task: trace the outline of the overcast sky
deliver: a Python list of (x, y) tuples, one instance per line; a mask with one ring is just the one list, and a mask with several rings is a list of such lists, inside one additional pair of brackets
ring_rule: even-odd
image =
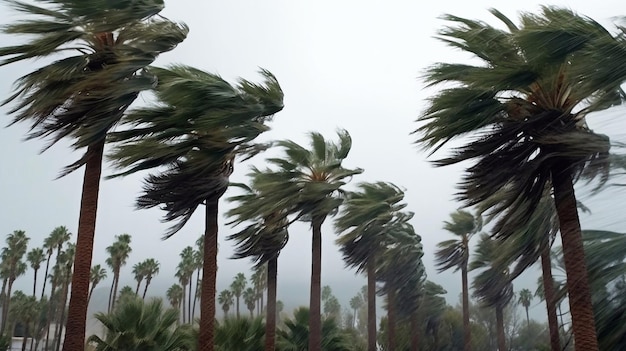
[[(291, 139), (301, 143), (307, 143), (306, 133), (316, 130), (333, 139), (337, 128), (346, 128), (353, 137), (353, 148), (345, 163), (346, 167), (361, 167), (366, 171), (352, 181), (389, 181), (405, 188), (408, 209), (416, 213), (412, 223), (423, 239), (425, 254), (424, 259), (429, 278), (447, 289), (449, 302), (456, 303), (460, 292), (460, 276), (452, 273), (436, 274), (432, 264), (436, 242), (451, 238), (442, 229), (442, 223), (459, 205), (454, 200), (455, 185), (461, 174), (462, 167), (432, 168), (424, 154), (413, 143), (414, 137), (409, 135), (432, 90), (424, 90), (419, 77), (425, 68), (437, 61), (461, 61), (467, 58), (432, 38), (445, 23), (437, 17), (445, 13), (497, 23), (487, 10), (493, 6), (513, 19), (519, 11), (537, 11), (540, 5), (536, 1), (514, 2), (476, 0), (471, 2), (443, 0), (425, 3), (416, 1), (292, 1), (213, 1), (169, 0), (162, 15), (189, 24), (191, 34), (177, 49), (160, 57), (156, 64), (182, 63), (220, 74), (232, 82), (238, 77), (259, 81), (258, 67), (268, 69), (276, 75), (285, 93), (285, 108), (276, 117), (264, 139)], [(0, 129), (0, 236), (18, 229), (25, 230), (32, 239), (31, 246), (39, 246), (55, 226), (64, 225), (76, 234), (83, 169), (56, 181), (59, 170), (79, 157), (63, 141), (40, 156), (44, 142), (39, 140), (22, 142), (28, 126), (19, 125)], [(132, 265), (151, 256), (162, 263), (161, 274), (153, 280), (158, 285), (171, 285), (179, 251), (192, 244), (203, 231), (202, 210), (174, 237), (166, 241), (160, 239), (167, 226), (159, 221), (164, 212), (157, 209), (136, 211), (133, 204), (141, 188), (141, 175), (102, 181), (101, 188), (93, 263), (105, 264), (105, 248), (116, 234), (133, 234), (132, 255), (123, 271), (129, 284)], [(282, 286), (301, 295), (302, 304), (307, 304), (310, 273), (310, 230), (305, 224), (296, 224), (291, 229), (291, 238), (279, 261), (279, 299)], [(344, 306), (366, 280), (344, 267), (334, 241), (336, 237), (328, 220), (323, 229), (323, 251), (322, 284), (332, 285)], [(614, 189), (610, 196), (602, 195), (588, 203), (595, 215), (583, 217), (583, 227), (624, 231), (623, 202), (614, 201), (616, 194), (623, 198), (625, 191)], [(558, 1), (551, 4), (566, 6), (608, 25), (613, 16), (626, 13), (622, 1)], [(218, 289), (225, 289), (236, 272), (249, 270), (249, 262), (229, 260), (233, 245), (222, 238), (235, 230), (220, 226)], [(7, 96), (15, 79), (39, 67), (43, 62), (33, 61), (0, 68), (0, 96)], [(617, 120), (617, 111), (589, 120), (590, 127), (623, 142), (625, 122)], [(515, 291), (527, 287), (534, 291), (537, 271), (515, 283)], [(18, 19), (0, 4), (0, 25)], [(238, 165), (232, 181), (246, 181), (247, 165)], [(535, 300), (533, 312), (539, 319), (544, 313), (544, 307)], [(16, 43), (16, 39), (0, 35), (0, 47)], [(8, 124), (7, 108), (0, 108), (1, 125)], [(28, 279), (22, 278), (16, 284), (16, 288), (29, 289)], [(251, 162), (262, 167), (265, 156), (261, 155)], [(229, 204), (221, 201), (223, 211)], [(112, 174), (105, 166), (104, 175)]]

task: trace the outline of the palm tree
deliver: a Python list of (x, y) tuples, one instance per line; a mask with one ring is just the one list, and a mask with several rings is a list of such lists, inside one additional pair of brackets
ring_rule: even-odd
[(37, 279), (38, 273), (42, 263), (46, 260), (45, 254), (42, 248), (33, 248), (27, 254), (26, 258), (30, 265), (30, 267), (34, 270), (33, 287), (33, 296), (37, 295), (36, 294)]
[(213, 335), (215, 314), (218, 200), (227, 189), (229, 177), (233, 170), (234, 158), (239, 155), (250, 156), (261, 149), (252, 143), (258, 135), (268, 129), (265, 123), (277, 112), (283, 109), (283, 94), (275, 77), (269, 71), (261, 71), (266, 79), (262, 86), (240, 79), (238, 86), (234, 87), (218, 76), (185, 66), (174, 66), (169, 69), (152, 69), (159, 78), (155, 92), (160, 104), (137, 110), (127, 117), (131, 128), (116, 135), (114, 139), (127, 141), (118, 145), (112, 156), (118, 167), (126, 169), (121, 175), (161, 166), (165, 171), (147, 178), (144, 193), (137, 201), (140, 208), (164, 207), (167, 213), (164, 219), (170, 222), (179, 221), (168, 230), (165, 237), (170, 237), (181, 229), (200, 205), (205, 204), (205, 224), (200, 329), (198, 342), (199, 350), (213, 350)]
[(257, 295), (255, 289), (252, 287), (248, 287), (247, 289), (243, 291), (242, 296), (243, 300), (250, 312), (250, 318), (254, 319), (254, 311), (256, 303), (256, 297)]
[(457, 239), (448, 240), (438, 243), (438, 249), (435, 254), (438, 271), (441, 272), (452, 268), (455, 272), (461, 269), (462, 283), (463, 319), (464, 341), (464, 350), (467, 351), (471, 350), (471, 336), (469, 316), (469, 300), (468, 267), (470, 249), (469, 243), (473, 235), (479, 232), (482, 228), (482, 218), (479, 216), (474, 216), (469, 211), (459, 210), (450, 215), (452, 220), (444, 222), (444, 229), (458, 237)]
[(24, 328), (22, 346), (21, 350), (25, 351), (28, 337), (31, 330), (31, 324), (35, 321), (39, 311), (39, 305), (35, 296), (28, 296), (18, 290), (12, 298), (12, 302), (13, 308), (10, 312), (10, 317), (13, 323), (21, 323)]
[[(501, 206), (516, 208), (512, 213), (530, 213), (539, 201), (548, 182), (552, 188), (559, 219), (567, 273), (569, 298), (576, 349), (598, 350), (595, 327), (573, 182), (581, 175), (592, 179), (599, 175), (600, 182), (606, 180), (608, 169), (608, 152), (610, 145), (608, 137), (594, 133), (588, 128), (585, 118), (589, 113), (603, 110), (620, 103), (623, 92), (620, 87), (625, 77), (614, 69), (623, 65), (623, 54), (610, 54), (623, 52), (623, 37), (613, 38), (610, 32), (591, 19), (575, 14), (572, 10), (553, 7), (543, 7), (540, 14), (522, 13), (520, 28), (495, 9), (491, 11), (509, 30), (496, 29), (483, 22), (451, 16), (445, 18), (457, 25), (444, 28), (439, 34), (442, 41), (476, 56), (484, 65), (438, 63), (426, 71), (426, 79), (432, 86), (443, 82), (447, 87), (431, 98), (429, 106), (420, 119), (419, 140), (425, 147), (436, 150), (457, 136), (477, 136), (456, 149), (452, 155), (435, 163), (440, 166), (473, 160), (461, 182), (460, 198), (468, 205), (480, 203), (505, 186), (511, 187), (511, 195)], [(527, 221), (528, 216), (507, 217), (507, 228), (515, 228)], [(508, 235), (505, 229), (500, 235)]]
[(364, 303), (361, 294), (358, 294), (352, 298), (351, 299), (349, 303), (353, 311), (354, 318), (352, 322), (352, 327), (355, 327), (357, 318), (357, 311), (360, 310)]
[[(188, 322), (193, 322), (191, 318), (191, 311), (192, 287), (192, 277), (195, 270), (194, 251), (191, 246), (186, 246), (179, 255), (181, 259), (177, 267), (176, 277), (179, 278), (179, 281), (182, 286), (183, 290), (187, 295), (182, 298), (183, 319), (183, 323)], [(186, 289), (188, 285), (189, 289)]]
[(71, 234), (68, 229), (64, 226), (59, 226), (54, 229), (44, 241), (44, 249), (46, 250), (47, 258), (46, 269), (44, 277), (44, 282), (41, 295), (41, 298), (43, 298), (45, 292), (47, 277), (48, 277), (50, 260), (53, 253), (56, 249), (56, 259), (58, 262), (58, 258), (64, 244), (70, 240)]
[[(104, 339), (96, 335), (89, 336), (88, 343), (98, 351), (111, 350), (148, 350), (169, 351), (188, 350), (192, 345), (191, 330), (185, 326), (174, 326), (178, 318), (178, 312), (175, 308), (165, 309), (160, 299), (155, 299), (145, 302), (136, 296), (128, 299), (124, 303), (120, 303), (117, 309), (108, 314), (98, 313), (94, 316), (106, 329), (106, 335)], [(129, 294), (133, 295), (132, 287)]]
[(263, 342), (264, 324), (261, 318), (254, 318), (250, 319), (246, 318), (230, 318), (224, 320), (216, 326), (216, 332), (215, 339), (216, 349), (220, 351), (234, 350), (247, 351), (263, 351)]
[[(277, 344), (280, 350), (289, 351), (293, 351), (308, 350), (309, 338), (313, 336), (309, 332), (309, 328), (308, 321), (310, 320), (308, 308), (300, 307), (294, 311), (293, 318), (285, 320), (285, 328), (278, 330), (278, 340)], [(345, 351), (352, 350), (350, 343), (334, 319), (323, 319), (322, 329), (321, 351)]]
[(519, 293), (519, 299), (518, 301), (525, 309), (527, 320), (527, 326), (530, 326), (529, 318), (529, 314), (528, 312), (533, 296), (532, 292), (528, 289), (522, 289)]
[(131, 237), (129, 234), (122, 234), (114, 236), (116, 239), (114, 243), (107, 247), (106, 250), (109, 254), (111, 256), (105, 260), (113, 273), (113, 279), (109, 296), (109, 304), (108, 311), (110, 312), (114, 309), (118, 288), (121, 267), (125, 265), (128, 258), (133, 249), (130, 247)]
[(182, 299), (184, 296), (184, 292), (181, 286), (177, 284), (173, 284), (166, 292), (166, 296), (172, 307), (178, 309), (179, 315), (180, 313), (180, 303)]
[(218, 302), (222, 308), (222, 309), (224, 313), (224, 318), (227, 318), (231, 306), (233, 305), (234, 301), (233, 297), (234, 297), (233, 293), (229, 290), (228, 289), (221, 291), (218, 297)]
[(92, 296), (92, 294), (98, 284), (102, 281), (107, 278), (107, 272), (105, 268), (103, 268), (99, 263), (91, 268), (90, 277), (90, 281), (91, 285), (88, 297), (88, 302), (89, 302)]
[(136, 288), (135, 290), (135, 294), (138, 295), (140, 285), (144, 278), (145, 274), (145, 270), (143, 262), (142, 262), (134, 264), (132, 272), (134, 276), (134, 278), (137, 282)]
[(376, 351), (376, 271), (377, 261), (388, 239), (389, 231), (399, 216), (406, 222), (412, 215), (398, 216), (398, 212), (407, 205), (400, 201), (404, 199), (403, 191), (391, 183), (378, 182), (376, 183), (361, 183), (357, 186), (359, 190), (348, 194), (347, 198), (344, 202), (341, 213), (335, 220), (335, 226), (337, 233), (341, 235), (336, 241), (340, 248), (345, 264), (350, 267), (357, 268), (357, 272), (367, 273), (368, 299), (368, 351)]
[(63, 349), (76, 351), (84, 349), (84, 340), (91, 262), (104, 143), (109, 130), (117, 124), (140, 91), (150, 89), (154, 82), (153, 77), (144, 70), (160, 53), (171, 50), (187, 36), (187, 27), (178, 25), (156, 15), (163, 9), (163, 2), (146, 0), (138, 2), (96, 0), (87, 7), (81, 0), (55, 0), (36, 5), (20, 1), (11, 1), (10, 6), (27, 17), (3, 28), (3, 32), (16, 35), (25, 35), (30, 41), (24, 44), (0, 48), (0, 66), (43, 57), (56, 58), (52, 63), (20, 78), (15, 85), (16, 92), (6, 100), (17, 104), (11, 111), (14, 116), (14, 122), (31, 121), (31, 132), (27, 138), (50, 138), (50, 145), (62, 139), (71, 139), (73, 148), (87, 151), (81, 158), (64, 169), (62, 176), (85, 165), (78, 230), (77, 263), (73, 278), (68, 325), (69, 334)]
[(337, 144), (327, 140), (319, 133), (315, 132), (310, 133), (311, 149), (307, 149), (290, 140), (279, 141), (275, 143), (284, 150), (285, 158), (273, 158), (266, 160), (277, 167), (278, 171), (263, 171), (267, 180), (260, 190), (268, 196), (268, 201), (263, 202), (269, 206), (266, 211), (279, 213), (283, 216), (296, 213), (296, 219), (311, 223), (312, 233), (312, 257), (310, 307), (310, 327), (309, 350), (320, 350), (321, 336), (321, 227), (326, 218), (330, 215), (334, 215), (342, 202), (343, 186), (354, 175), (362, 173), (362, 169), (348, 169), (343, 167), (342, 163), (348, 155), (352, 143), (349, 133), (341, 129), (338, 133), (339, 140)]
[(201, 281), (201, 276), (203, 264), (204, 242), (204, 235), (201, 235), (196, 241), (196, 247), (199, 249), (196, 251), (194, 251), (194, 260), (196, 272), (196, 281), (194, 297), (193, 301), (192, 314), (192, 320), (195, 320), (196, 305), (196, 301), (201, 297), (200, 287)]
[(145, 283), (144, 290), (142, 295), (142, 299), (145, 299), (146, 294), (149, 286), (154, 276), (158, 275), (160, 268), (160, 263), (156, 260), (152, 258), (148, 258), (143, 262), (144, 266), (145, 278)]
[(240, 319), (240, 298), (246, 286), (246, 276), (242, 273), (238, 273), (233, 280), (230, 286), (230, 288), (235, 298), (236, 304), (236, 317)]
[(2, 248), (0, 256), (1, 260), (6, 264), (8, 284), (2, 307), (2, 320), (0, 328), (0, 335), (3, 335), (6, 325), (8, 316), (10, 312), (10, 302), (13, 283), (21, 275), (25, 273), (27, 266), (22, 260), (26, 252), (28, 243), (30, 239), (27, 237), (25, 232), (20, 230), (16, 230), (12, 233), (7, 235), (6, 242), (7, 246)]
[(234, 258), (241, 258), (250, 257), (255, 264), (255, 272), (251, 278), (255, 290), (256, 296), (261, 295), (261, 301), (259, 309), (259, 315), (263, 307), (263, 291), (267, 286), (267, 311), (265, 327), (265, 350), (270, 351), (275, 350), (276, 318), (276, 303), (278, 260), (281, 251), (285, 246), (288, 240), (287, 220), (281, 215), (284, 211), (280, 210), (264, 211), (270, 207), (263, 204), (268, 198), (268, 194), (261, 192), (260, 188), (264, 187), (265, 175), (254, 167), (250, 174), (251, 182), (250, 186), (238, 183), (233, 185), (243, 190), (242, 194), (226, 199), (236, 205), (226, 213), (232, 220), (229, 224), (239, 225), (245, 222), (248, 224), (245, 228), (227, 238), (236, 242)]
[(72, 269), (74, 264), (75, 254), (75, 245), (71, 243), (67, 245), (66, 250), (62, 253), (64, 257), (62, 261), (64, 262), (64, 271), (62, 285), (61, 302), (60, 307), (61, 311), (56, 324), (57, 330), (55, 334), (56, 342), (57, 342), (55, 350), (58, 351), (60, 350), (61, 337), (63, 330), (63, 325), (65, 325), (65, 317), (67, 301), (68, 294), (72, 276)]
[(469, 266), (470, 270), (482, 269), (475, 278), (472, 285), (474, 291), (474, 295), (483, 304), (490, 307), (494, 307), (496, 316), (496, 321), (498, 344), (498, 351), (506, 351), (506, 343), (504, 331), (504, 321), (503, 313), (506, 306), (514, 296), (513, 289), (509, 276), (508, 267), (502, 266), (498, 260), (498, 252), (501, 248), (499, 243), (486, 234), (481, 234), (479, 242), (473, 259)]

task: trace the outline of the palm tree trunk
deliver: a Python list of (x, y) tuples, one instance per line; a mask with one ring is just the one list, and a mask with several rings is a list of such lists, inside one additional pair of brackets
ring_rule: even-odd
[[(63, 292), (63, 302), (61, 306), (61, 314), (60, 316), (58, 325), (57, 325), (59, 330), (57, 334), (56, 339), (57, 341), (55, 350), (58, 351), (60, 350), (61, 342), (61, 337), (63, 333), (64, 329), (65, 315), (69, 285), (70, 282), (69, 279), (65, 285)], [(69, 274), (67, 275), (71, 274), (71, 270), (65, 273)]]
[(310, 306), (309, 329), (310, 333), (309, 340), (309, 346), (308, 351), (321, 351), (321, 271), (322, 249), (321, 226), (323, 222), (324, 218), (313, 218), (312, 225), (312, 266), (311, 273), (310, 296)]
[(48, 350), (49, 343), (50, 329), (51, 321), (52, 321), (55, 310), (54, 301), (53, 301), (56, 289), (57, 281), (56, 282), (57, 278), (52, 280), (50, 297), (47, 315), (46, 332), (46, 337), (45, 349)]
[(197, 272), (196, 281), (196, 285), (194, 293), (193, 305), (192, 310), (192, 320), (195, 319), (196, 306), (196, 302), (197, 300), (199, 287), (200, 281), (200, 269), (198, 269)]
[(528, 306), (524, 306), (525, 308), (526, 315), (527, 319), (527, 328), (530, 328), (529, 317), (529, 310)]
[(236, 298), (236, 316), (238, 320), (240, 317), (240, 295), (237, 295)]
[[(10, 300), (12, 291), (12, 287), (15, 280), (11, 276), (8, 281), (7, 294), (6, 292), (5, 303), (5, 307), (3, 308), (2, 315), (2, 325), (0, 328), (0, 335), (3, 335), (5, 330), (8, 319), (8, 317), (10, 309)], [(11, 336), (13, 335), (11, 330)]]
[(33, 291), (33, 297), (37, 296), (36, 295), (36, 292), (37, 278), (38, 269), (36, 269), (34, 270), (34, 274)]
[(87, 304), (89, 305), (90, 300), (92, 296), (92, 294), (95, 289), (95, 285), (92, 285), (89, 292), (88, 297)]
[(193, 324), (192, 312), (191, 308), (192, 302), (192, 273), (189, 277), (189, 283), (188, 296), (188, 315), (189, 323), (192, 324)]
[(501, 351), (506, 351), (506, 342), (504, 330), (504, 328), (503, 307), (496, 305), (495, 310), (496, 314), (497, 334), (498, 350)]
[(139, 296), (138, 295), (139, 289), (141, 281), (138, 281), (136, 287), (135, 295)]
[[(22, 342), (22, 345), (21, 350), (24, 351), (26, 350), (27, 340), (29, 332), (29, 327), (30, 321), (25, 321), (25, 330)], [(34, 296), (36, 293), (37, 292), (34, 292)]]
[(464, 351), (471, 351), (471, 331), (470, 327), (469, 304), (469, 289), (468, 280), (467, 263), (464, 264), (461, 269), (462, 279), (462, 289), (463, 311), (463, 321), (464, 343)]
[(559, 327), (556, 310), (556, 298), (554, 288), (554, 283), (551, 271), (550, 246), (546, 245), (543, 249), (541, 255), (542, 276), (544, 291), (544, 296), (546, 303), (550, 336), (551, 351), (561, 351), (560, 341)]
[(217, 259), (218, 233), (218, 199), (206, 200), (206, 217), (204, 245), (202, 286), (200, 304), (200, 321), (198, 343), (198, 351), (214, 351), (214, 331), (216, 287)]
[(417, 316), (417, 312), (413, 312), (411, 315), (410, 319), (411, 341), (411, 351), (419, 351), (419, 325)]
[(396, 292), (394, 288), (390, 288), (387, 294), (388, 300), (387, 313), (388, 311), (388, 351), (395, 351), (396, 347)]
[(186, 284), (181, 287), (183, 287), (182, 304), (182, 310), (183, 324), (187, 322), (186, 313), (187, 308), (186, 307), (186, 290), (187, 286)]
[(3, 294), (4, 298), (2, 302), (2, 316), (0, 320), (1, 327), (0, 334), (1, 336), (4, 332), (5, 325), (4, 327), (5, 320), (5, 316), (8, 315), (6, 308), (7, 301), (6, 288), (8, 282), (8, 278), (4, 278), (6, 279), (3, 279), (2, 292), (2, 296)]
[[(145, 300), (145, 298), (147, 291), (149, 284), (150, 286), (151, 280), (152, 279), (146, 279), (146, 280), (143, 293), (142, 296), (142, 300)], [(195, 309), (195, 306), (194, 307)]]
[(115, 277), (114, 275), (112, 282), (111, 281), (111, 286), (109, 295), (107, 311), (109, 314), (111, 311), (111, 305), (113, 294), (114, 289), (115, 285)]
[(368, 294), (367, 298), (368, 328), (367, 338), (368, 346), (368, 351), (377, 351), (376, 342), (376, 284), (375, 269), (376, 271), (375, 262), (375, 256), (374, 254), (368, 259), (367, 266), (367, 286)]
[(51, 259), (52, 253), (52, 251), (50, 251), (50, 253), (48, 256), (44, 278), (44, 281), (41, 293), (40, 300), (43, 299), (45, 291), (46, 285), (48, 278), (49, 268), (49, 264)]
[(572, 326), (574, 337), (575, 350), (598, 351), (598, 345), (590, 289), (588, 281), (587, 270), (575, 195), (569, 164), (559, 163), (552, 171), (552, 180), (554, 191), (554, 199), (559, 220), (564, 261), (566, 270), (568, 295), (572, 320)]
[(111, 311), (114, 311), (118, 290), (119, 281), (120, 271), (121, 266), (117, 266), (119, 267), (116, 267), (116, 271), (114, 273), (114, 286), (113, 293), (111, 301)]
[(268, 261), (267, 274), (267, 301), (266, 318), (265, 341), (265, 351), (275, 351), (276, 322), (276, 318), (277, 278), (277, 269), (278, 257), (274, 257)]

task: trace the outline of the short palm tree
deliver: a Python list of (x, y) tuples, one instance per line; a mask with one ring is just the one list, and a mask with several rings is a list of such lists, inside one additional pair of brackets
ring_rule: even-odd
[(472, 286), (474, 291), (474, 295), (483, 305), (495, 308), (498, 346), (498, 351), (507, 351), (504, 329), (504, 309), (514, 295), (513, 288), (509, 274), (509, 270), (507, 266), (503, 266), (499, 260), (500, 243), (486, 234), (481, 234), (474, 257), (469, 266), (470, 270), (481, 270), (474, 279)]
[(175, 308), (165, 309), (160, 299), (153, 299), (145, 302), (132, 294), (134, 290), (130, 289), (130, 297), (120, 304), (115, 310), (108, 314), (98, 313), (94, 316), (106, 329), (106, 334), (104, 338), (95, 335), (89, 336), (88, 343), (98, 351), (113, 350), (119, 351), (126, 350), (172, 351), (188, 350), (192, 345), (191, 330), (186, 326), (175, 326), (178, 318), (178, 313)]
[(262, 86), (241, 79), (235, 88), (219, 76), (185, 66), (173, 66), (168, 69), (151, 69), (159, 78), (155, 91), (159, 104), (136, 110), (128, 116), (129, 130), (119, 132), (113, 139), (124, 141), (113, 151), (112, 158), (116, 160), (116, 165), (125, 170), (122, 175), (161, 166), (166, 171), (148, 176), (144, 189), (144, 194), (138, 198), (138, 207), (145, 208), (163, 206), (166, 211), (165, 220), (169, 222), (177, 221), (165, 234), (169, 238), (182, 228), (200, 205), (205, 204), (205, 225), (201, 308), (199, 340), (199, 350), (212, 350), (215, 313), (218, 201), (227, 189), (236, 156), (248, 156), (259, 150), (253, 142), (256, 137), (268, 129), (266, 123), (283, 108), (283, 93), (275, 77), (269, 71), (262, 71), (266, 80)]
[(221, 291), (218, 297), (218, 302), (219, 304), (222, 308), (224, 314), (224, 318), (228, 318), (228, 313), (230, 309), (234, 302), (234, 297), (233, 293), (229, 290), (227, 289), (222, 291)]
[(254, 168), (250, 174), (251, 182), (250, 186), (238, 183), (233, 185), (241, 189), (243, 193), (227, 199), (237, 205), (226, 213), (232, 220), (230, 224), (239, 225), (245, 222), (249, 224), (238, 232), (229, 236), (228, 239), (236, 242), (234, 258), (241, 258), (250, 257), (255, 263), (255, 271), (251, 278), (257, 298), (261, 294), (261, 303), (259, 309), (259, 314), (263, 307), (263, 290), (267, 286), (267, 306), (265, 342), (265, 349), (269, 351), (275, 349), (276, 318), (276, 302), (278, 263), (278, 257), (288, 241), (288, 232), (285, 218), (280, 214), (284, 213), (284, 209), (273, 209), (263, 204), (269, 197), (259, 189), (264, 188), (265, 174)]
[(104, 268), (99, 264), (96, 265), (91, 268), (90, 279), (90, 283), (91, 285), (88, 297), (88, 302), (89, 302), (96, 287), (101, 281), (107, 278), (107, 272), (105, 268)]
[(518, 293), (519, 297), (518, 302), (524, 307), (526, 314), (527, 320), (527, 324), (528, 328), (530, 326), (529, 315), (529, 308), (533, 298), (533, 296), (532, 292), (528, 289), (523, 289)]
[(10, 303), (12, 288), (15, 281), (19, 276), (25, 273), (27, 266), (22, 260), (26, 252), (28, 243), (30, 239), (27, 237), (25, 232), (20, 230), (16, 230), (12, 233), (7, 235), (6, 242), (7, 246), (2, 248), (0, 255), (2, 260), (6, 266), (7, 274), (7, 288), (2, 307), (2, 320), (0, 328), (0, 335), (3, 335), (7, 322), (10, 309)]
[(394, 184), (382, 182), (375, 183), (361, 183), (357, 185), (358, 190), (348, 193), (340, 213), (334, 222), (337, 233), (341, 235), (336, 241), (340, 248), (346, 265), (357, 269), (357, 272), (365, 272), (367, 276), (368, 296), (368, 351), (376, 351), (376, 271), (377, 261), (389, 238), (389, 231), (393, 226), (399, 211), (405, 207), (403, 191)]
[[(309, 330), (309, 310), (303, 306), (294, 311), (293, 317), (284, 321), (285, 328), (278, 331), (278, 336), (277, 345), (279, 350), (284, 351), (293, 351), (308, 350), (309, 340), (312, 336)], [(320, 351), (348, 351), (352, 349), (350, 344), (335, 320), (334, 318), (323, 319), (321, 338), (322, 336)]]
[(163, 0), (128, 1), (124, 0), (91, 0), (88, 7), (82, 0), (55, 0), (36, 3), (16, 1), (9, 2), (10, 6), (22, 14), (19, 21), (3, 27), (3, 33), (19, 35), (30, 40), (23, 44), (0, 48), (0, 66), (45, 57), (52, 58), (53, 62), (22, 77), (16, 83), (16, 92), (4, 102), (16, 102), (10, 111), (16, 122), (26, 121), (31, 123), (31, 132), (27, 138), (50, 138), (47, 147), (63, 139), (72, 140), (72, 148), (86, 151), (80, 159), (65, 168), (63, 175), (85, 166), (78, 230), (78, 257), (73, 279), (68, 324), (68, 337), (63, 349), (77, 351), (84, 349), (84, 340), (89, 282), (104, 143), (109, 130), (116, 125), (142, 90), (150, 89), (155, 79), (143, 69), (161, 53), (171, 50), (186, 37), (188, 29), (156, 15), (163, 9)]
[(10, 313), (10, 317), (13, 323), (21, 323), (24, 328), (24, 332), (22, 342), (22, 346), (21, 350), (25, 351), (28, 338), (33, 329), (33, 324), (36, 320), (39, 314), (40, 306), (35, 296), (28, 296), (18, 290), (12, 298), (12, 303), (13, 307)]
[(180, 315), (180, 304), (182, 299), (184, 295), (184, 292), (181, 286), (177, 284), (172, 284), (174, 285), (170, 286), (166, 292), (166, 296), (172, 307), (173, 308), (177, 309)]
[[(426, 79), (430, 85), (444, 83), (446, 87), (430, 99), (430, 104), (420, 119), (419, 140), (426, 148), (436, 150), (449, 141), (460, 136), (472, 136), (450, 156), (435, 162), (439, 167), (473, 160), (462, 180), (460, 197), (469, 205), (480, 203), (505, 186), (511, 187), (511, 192), (503, 206), (516, 208), (512, 213), (530, 213), (541, 198), (547, 183), (551, 183), (560, 224), (561, 237), (564, 247), (570, 305), (576, 349), (598, 350), (591, 300), (573, 183), (581, 175), (606, 181), (610, 142), (608, 137), (594, 133), (586, 124), (586, 115), (621, 103), (624, 94), (620, 87), (626, 76), (623, 66), (624, 37), (615, 38), (597, 22), (563, 8), (543, 7), (539, 14), (522, 13), (520, 28), (495, 9), (491, 11), (508, 29), (498, 29), (483, 22), (451, 16), (445, 16), (452, 24), (439, 32), (441, 40), (472, 55), (483, 63), (478, 65), (438, 63), (427, 70)], [(519, 227), (528, 219), (528, 215), (506, 218), (509, 228)]]
[(135, 294), (138, 295), (140, 285), (143, 280), (145, 276), (145, 270), (143, 262), (140, 262), (133, 265), (133, 269), (132, 272), (134, 276), (134, 278), (137, 282), (136, 288), (135, 290)]
[(216, 351), (229, 351), (233, 350), (244, 351), (263, 351), (264, 324), (262, 318), (229, 318), (216, 325), (216, 330), (215, 341)]
[(242, 273), (238, 273), (234, 278), (230, 286), (230, 288), (234, 296), (236, 303), (236, 317), (240, 319), (240, 299), (245, 289), (247, 281), (245, 275)]
[(348, 132), (341, 129), (338, 133), (338, 143), (325, 139), (322, 134), (315, 132), (310, 133), (310, 150), (290, 140), (279, 141), (275, 143), (284, 151), (284, 158), (271, 158), (266, 161), (277, 167), (276, 171), (266, 170), (262, 171), (267, 179), (260, 191), (268, 196), (268, 201), (264, 201), (269, 207), (266, 211), (277, 213), (282, 217), (292, 214), (296, 214), (296, 218), (303, 221), (310, 222), (312, 230), (312, 257), (310, 307), (310, 327), (309, 350), (319, 350), (321, 343), (321, 250), (322, 244), (321, 227), (326, 218), (335, 214), (342, 202), (344, 193), (343, 187), (354, 175), (362, 173), (362, 169), (350, 169), (343, 167), (342, 163), (347, 157), (351, 148), (352, 140)]
[(109, 305), (108, 310), (109, 312), (113, 310), (115, 305), (119, 282), (121, 268), (125, 265), (129, 256), (133, 249), (130, 247), (131, 237), (129, 234), (123, 234), (119, 235), (116, 235), (116, 241), (105, 249), (110, 256), (106, 260), (107, 265), (109, 265), (113, 274), (113, 279), (109, 296)]
[(435, 254), (437, 268), (440, 273), (449, 269), (460, 270), (462, 278), (463, 323), (464, 337), (464, 350), (467, 351), (471, 350), (471, 337), (469, 313), (469, 294), (468, 269), (470, 250), (469, 244), (473, 235), (479, 232), (482, 228), (482, 218), (479, 216), (474, 216), (469, 211), (459, 210), (450, 215), (452, 220), (444, 222), (444, 229), (458, 237), (457, 239), (448, 240), (438, 243), (438, 249)]

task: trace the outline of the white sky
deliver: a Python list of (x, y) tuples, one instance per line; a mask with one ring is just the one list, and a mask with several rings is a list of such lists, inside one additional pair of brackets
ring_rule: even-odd
[[(291, 139), (306, 144), (306, 132), (318, 131), (332, 139), (337, 128), (346, 128), (353, 136), (353, 148), (345, 166), (365, 168), (365, 173), (353, 181), (389, 181), (405, 188), (408, 209), (416, 213), (412, 223), (423, 239), (428, 278), (447, 288), (449, 302), (456, 303), (460, 288), (460, 276), (450, 273), (436, 274), (433, 268), (433, 254), (436, 242), (450, 238), (442, 229), (442, 223), (459, 206), (452, 198), (462, 167), (433, 168), (409, 135), (429, 93), (418, 78), (426, 67), (435, 62), (466, 59), (432, 37), (445, 23), (437, 17), (445, 13), (497, 23), (486, 9), (495, 7), (511, 18), (517, 18), (518, 11), (537, 11), (539, 2), (471, 1), (439, 1), (426, 3), (415, 1), (292, 1), (202, 1), (179, 0), (167, 2), (163, 15), (173, 20), (186, 22), (190, 27), (190, 36), (178, 48), (160, 58), (156, 64), (182, 63), (220, 74), (231, 81), (240, 76), (253, 81), (259, 81), (258, 67), (266, 68), (276, 75), (285, 93), (285, 109), (277, 115), (264, 139)], [(0, 199), (3, 204), (0, 214), (0, 236), (22, 228), (32, 238), (31, 243), (38, 246), (55, 226), (64, 225), (76, 232), (83, 169), (60, 180), (54, 180), (60, 169), (78, 158), (65, 141), (39, 156), (44, 141), (21, 142), (28, 126), (18, 125), (0, 130)], [(133, 252), (124, 273), (131, 284), (131, 265), (150, 257), (159, 259), (163, 272), (153, 280), (155, 285), (170, 286), (174, 281), (173, 275), (181, 248), (193, 244), (203, 229), (202, 214), (195, 215), (184, 229), (170, 240), (160, 241), (167, 225), (160, 222), (163, 212), (158, 209), (135, 211), (133, 205), (142, 185), (140, 175), (122, 179), (102, 181), (93, 264), (104, 264), (106, 248), (116, 234), (131, 233)], [(307, 304), (310, 272), (310, 230), (300, 223), (291, 229), (291, 239), (279, 262), (279, 299), (285, 299), (280, 290), (295, 292), (303, 304)], [(323, 285), (330, 284), (344, 307), (365, 281), (343, 266), (329, 219), (323, 230)], [(597, 200), (590, 206), (595, 215), (583, 218), (583, 228), (624, 228), (623, 203)], [(558, 1), (551, 4), (567, 6), (608, 25), (611, 17), (626, 12), (622, 1)], [(236, 272), (248, 270), (249, 262), (229, 260), (233, 244), (222, 239), (234, 230), (221, 226), (219, 259), (218, 289), (226, 288)], [(0, 67), (0, 96), (7, 96), (13, 80), (43, 64), (36, 61)], [(625, 142), (624, 123), (612, 118), (607, 121), (589, 121), (591, 127)], [(526, 287), (535, 290), (535, 275), (516, 283), (515, 291)], [(0, 4), (0, 25), (17, 19)], [(248, 166), (237, 166), (232, 181), (244, 181)], [(544, 306), (535, 301), (533, 314), (542, 319)], [(17, 39), (0, 36), (0, 46), (15, 44)], [(29, 289), (29, 278), (16, 281), (16, 288)], [(10, 121), (5, 108), (0, 108), (3, 126)], [(263, 154), (252, 161), (262, 167), (264, 158)], [(112, 174), (105, 166), (104, 175)]]

